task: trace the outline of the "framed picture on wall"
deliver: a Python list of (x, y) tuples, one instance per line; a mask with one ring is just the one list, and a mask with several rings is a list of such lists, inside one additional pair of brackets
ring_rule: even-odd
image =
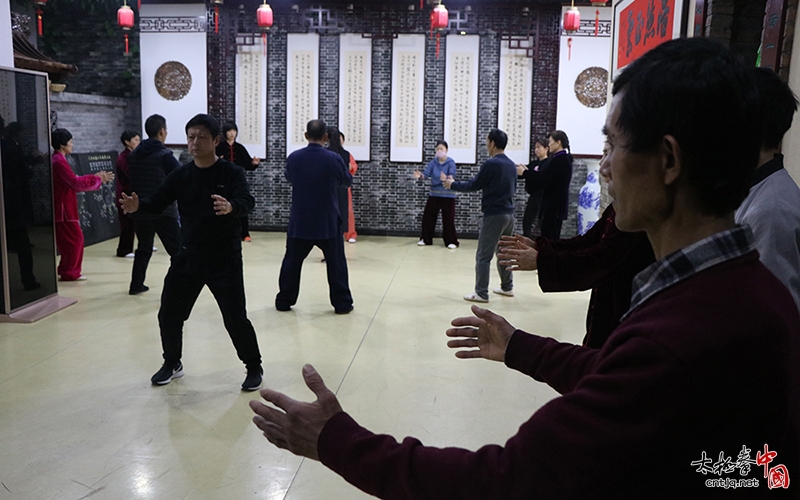
[(691, 0), (617, 0), (613, 6), (612, 70), (611, 75), (612, 79), (616, 77), (622, 69), (649, 50), (666, 41), (687, 36), (688, 22)]

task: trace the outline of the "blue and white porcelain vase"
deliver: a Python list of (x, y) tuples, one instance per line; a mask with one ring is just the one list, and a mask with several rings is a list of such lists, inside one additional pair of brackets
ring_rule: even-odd
[(601, 189), (599, 181), (599, 164), (592, 165), (588, 164), (588, 173), (586, 182), (579, 192), (577, 213), (578, 227), (579, 234), (583, 235), (597, 222), (600, 216), (600, 205)]

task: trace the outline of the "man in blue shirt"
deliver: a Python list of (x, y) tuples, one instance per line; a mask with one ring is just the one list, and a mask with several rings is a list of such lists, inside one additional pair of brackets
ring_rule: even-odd
[[(498, 245), (502, 235), (512, 235), (514, 224), (514, 207), (513, 200), (516, 189), (517, 173), (515, 163), (504, 154), (508, 139), (507, 134), (499, 129), (492, 129), (486, 140), (486, 145), (490, 158), (484, 162), (476, 176), (466, 182), (456, 182), (451, 179), (443, 179), (443, 185), (449, 189), (466, 192), (482, 190), (481, 208), (483, 213), (483, 222), (479, 235), (478, 247), (476, 253), (476, 278), (475, 291), (464, 296), (465, 300), (475, 302), (488, 302), (489, 269), (493, 254), (498, 252)], [(498, 264), (497, 269), (501, 279), (501, 287), (493, 290), (497, 294), (513, 297), (513, 280), (511, 271)]]
[(279, 279), (279, 291), (275, 300), (276, 310), (288, 312), (296, 302), (299, 294), (301, 268), (304, 260), (315, 245), (322, 250), (326, 263), (331, 302), (337, 314), (347, 314), (353, 310), (353, 302), (348, 283), (348, 273), (343, 242), (343, 219), (338, 202), (338, 186), (347, 187), (352, 184), (352, 177), (340, 155), (326, 149), (323, 145), (328, 141), (326, 124), (321, 120), (311, 120), (307, 125), (305, 136), (309, 143), (307, 147), (294, 152), (287, 158), (285, 176), (292, 185), (292, 203), (287, 234), (287, 244)]

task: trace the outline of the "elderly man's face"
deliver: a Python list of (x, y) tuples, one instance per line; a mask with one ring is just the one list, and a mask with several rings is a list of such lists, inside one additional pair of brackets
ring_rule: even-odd
[(671, 203), (669, 199), (669, 191), (664, 182), (664, 159), (659, 148), (651, 152), (632, 152), (627, 149), (628, 138), (616, 124), (620, 113), (622, 93), (616, 95), (612, 101), (604, 129), (607, 136), (608, 151), (602, 163), (603, 174), (607, 175), (609, 195), (613, 198), (616, 215), (616, 224), (619, 229), (625, 231), (657, 230), (659, 223), (669, 210)]

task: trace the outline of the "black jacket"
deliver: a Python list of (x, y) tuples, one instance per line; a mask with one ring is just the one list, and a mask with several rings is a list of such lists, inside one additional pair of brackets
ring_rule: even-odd
[[(141, 199), (151, 196), (164, 182), (167, 176), (180, 165), (172, 153), (158, 139), (148, 138), (140, 143), (130, 154), (128, 158), (128, 167), (131, 189)], [(133, 219), (154, 219), (164, 216), (177, 218), (178, 214), (175, 204), (171, 204), (165, 208), (162, 213), (146, 215), (142, 214), (133, 214)]]

